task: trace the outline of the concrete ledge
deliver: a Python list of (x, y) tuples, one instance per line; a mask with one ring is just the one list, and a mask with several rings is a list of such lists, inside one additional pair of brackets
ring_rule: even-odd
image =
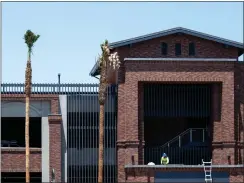
[[(125, 168), (146, 168), (161, 169), (168, 168), (166, 169), (171, 168), (203, 168), (203, 165), (185, 165), (173, 164), (171, 165), (125, 165)], [(212, 168), (244, 168), (244, 165), (212, 165)]]
[[(25, 152), (25, 147), (1, 147), (1, 153), (8, 152), (6, 153), (13, 152)], [(30, 153), (36, 153), (34, 152), (38, 153), (41, 153), (42, 151), (42, 149), (40, 148), (30, 148)]]

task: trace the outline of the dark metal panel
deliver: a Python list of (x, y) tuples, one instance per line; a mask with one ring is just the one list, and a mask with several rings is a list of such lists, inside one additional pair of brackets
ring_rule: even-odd
[(210, 85), (206, 84), (164, 84), (148, 83), (144, 83), (144, 107), (145, 111), (144, 112), (145, 116), (150, 117), (205, 117), (210, 116), (210, 103), (211, 105), (210, 98)]
[[(195, 183), (201, 183), (205, 181), (205, 179), (204, 172), (156, 172), (155, 175), (155, 183), (160, 182), (164, 182), (171, 183), (169, 182), (176, 183), (186, 182), (190, 183), (192, 182)], [(229, 176), (228, 172), (212, 172), (213, 183), (214, 182), (228, 183), (229, 181)]]
[[(69, 131), (68, 135), (69, 147), (68, 155), (69, 159), (68, 163), (69, 171), (69, 181), (74, 182), (97, 182), (98, 170), (98, 155), (99, 121), (99, 111), (98, 94), (94, 95), (90, 95), (90, 93), (94, 93), (94, 91), (97, 91), (97, 86), (92, 86), (90, 87), (80, 87), (80, 94), (76, 94), (78, 93), (68, 95), (68, 127)], [(104, 145), (104, 182), (117, 182), (117, 170), (116, 147), (117, 125), (116, 117), (117, 113), (117, 90), (117, 86), (112, 86), (108, 88), (107, 96), (107, 100), (105, 106), (105, 127), (104, 132), (105, 136)]]

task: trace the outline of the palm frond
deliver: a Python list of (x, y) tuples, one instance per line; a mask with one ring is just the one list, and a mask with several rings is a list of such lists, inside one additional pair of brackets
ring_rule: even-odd
[(40, 35), (35, 35), (31, 30), (27, 30), (24, 36), (24, 39), (26, 44), (28, 48), (28, 52), (31, 53), (32, 53), (32, 49), (34, 45), (34, 44), (40, 37)]

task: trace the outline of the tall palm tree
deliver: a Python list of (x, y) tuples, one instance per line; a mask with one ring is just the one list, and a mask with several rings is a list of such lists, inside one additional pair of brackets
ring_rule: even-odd
[(26, 182), (29, 183), (30, 181), (29, 159), (29, 118), (30, 101), (31, 93), (32, 76), (31, 59), (31, 55), (34, 44), (38, 39), (41, 36), (39, 35), (35, 35), (31, 30), (27, 30), (24, 36), (24, 39), (26, 44), (28, 48), (28, 55), (26, 68), (25, 75), (25, 88), (26, 100), (25, 125), (25, 136), (26, 154)]
[(108, 41), (106, 39), (105, 41), (101, 46), (102, 53), (99, 57), (99, 64), (100, 74), (99, 93), (99, 103), (100, 107), (99, 118), (99, 153), (98, 172), (98, 183), (102, 183), (103, 181), (103, 169), (104, 149), (104, 114), (106, 98), (106, 94), (107, 86), (109, 85), (107, 75), (110, 68), (114, 69), (114, 70), (119, 68), (120, 64), (119, 57), (117, 53), (118, 52), (111, 53), (108, 45)]

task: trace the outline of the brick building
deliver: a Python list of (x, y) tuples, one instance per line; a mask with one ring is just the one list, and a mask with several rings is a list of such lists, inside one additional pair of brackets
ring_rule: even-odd
[[(111, 71), (108, 76), (113, 84), (109, 89), (105, 115), (105, 163), (104, 178), (106, 182), (180, 182), (183, 178), (190, 182), (202, 182), (204, 178), (203, 167), (198, 165), (204, 160), (213, 162), (213, 179), (226, 182), (244, 182), (244, 144), (243, 99), (244, 95), (242, 78), (244, 73), (244, 64), (238, 61), (238, 57), (243, 54), (244, 48), (243, 44), (183, 28), (175, 28), (164, 31), (117, 42), (110, 44), (110, 49), (119, 53), (122, 64), (118, 72)], [(43, 182), (51, 180), (54, 168), (56, 181), (84, 182), (88, 181), (92, 182), (96, 181), (97, 173), (98, 121), (98, 112), (97, 85), (74, 85), (56, 84), (50, 85), (40, 84), (33, 86), (32, 107), (31, 114), (34, 120), (39, 117), (40, 125), (42, 130), (40, 147), (31, 149), (31, 170), (33, 174), (38, 172)], [(2, 121), (13, 121), (19, 116), (23, 122), (24, 104), (23, 85), (2, 84)], [(15, 175), (8, 172), (25, 172), (24, 147), (2, 147), (2, 153), (1, 172), (6, 181)], [(170, 158), (170, 165), (166, 168), (158, 165), (162, 152), (167, 152)], [(90, 74), (95, 77), (100, 74), (96, 63)], [(157, 166), (149, 166), (145, 164), (152, 161)], [(8, 133), (5, 140), (10, 140)]]

